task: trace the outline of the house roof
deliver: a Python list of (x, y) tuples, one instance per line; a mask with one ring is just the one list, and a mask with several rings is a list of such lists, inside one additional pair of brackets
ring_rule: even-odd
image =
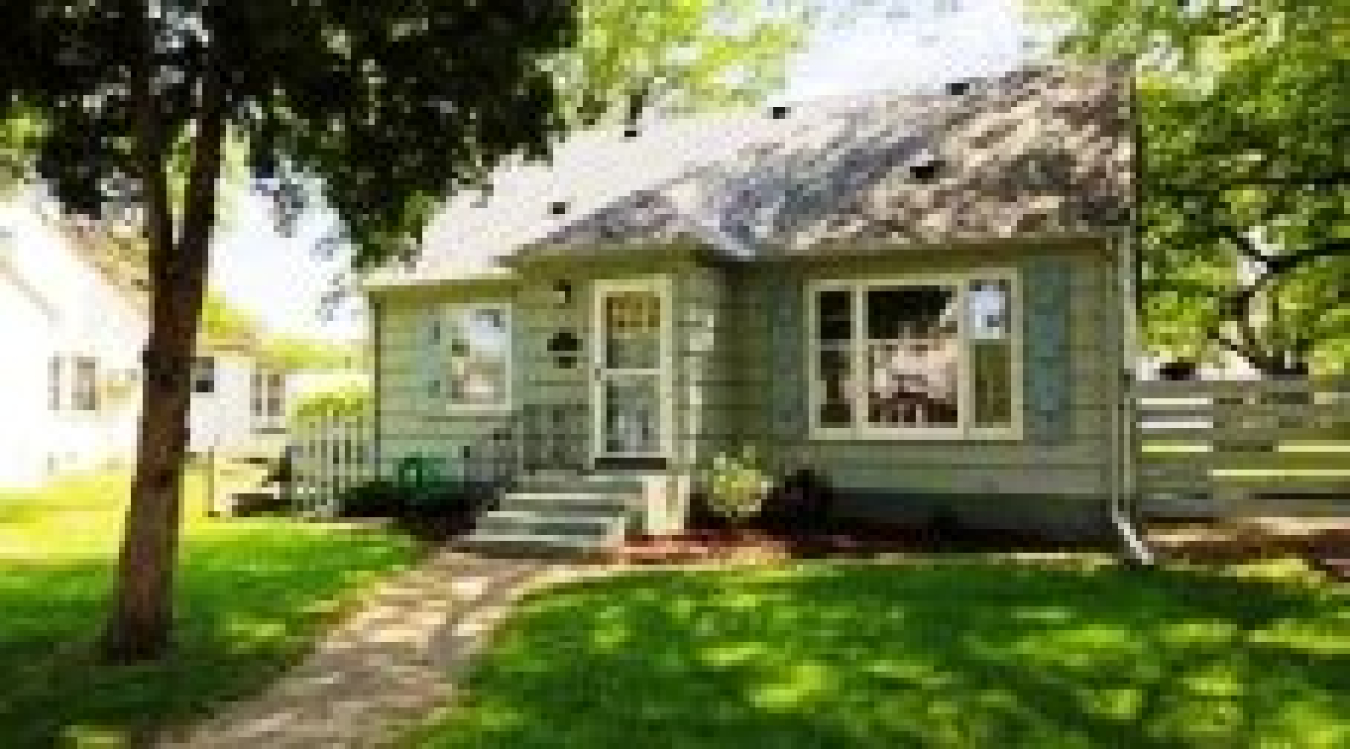
[(872, 241), (894, 247), (927, 247), (944, 242), (1101, 233), (1127, 224), (1131, 220), (1133, 154), (1129, 70), (1122, 64), (1086, 67), (1030, 67), (992, 78), (966, 81), (966, 89), (842, 97), (790, 105), (780, 118), (765, 110), (645, 122), (633, 138), (618, 129), (583, 131), (557, 145), (549, 164), (512, 162), (494, 173), (492, 193), (457, 195), (430, 227), (416, 267), (384, 277), (390, 281), (452, 278), (483, 270), (509, 257), (526, 258), (600, 247), (621, 248), (679, 241), (703, 243), (730, 254), (754, 256), (819, 250), (838, 242)]

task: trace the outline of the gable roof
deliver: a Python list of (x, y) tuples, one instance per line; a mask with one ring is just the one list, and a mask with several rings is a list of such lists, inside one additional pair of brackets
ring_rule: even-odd
[(621, 248), (691, 240), (734, 255), (753, 256), (821, 250), (840, 241), (874, 241), (899, 248), (954, 241), (1101, 233), (1128, 224), (1132, 214), (1131, 86), (1128, 66), (1115, 64), (1089, 67), (1034, 67), (992, 78), (966, 81), (966, 91), (876, 94), (820, 100), (790, 106), (782, 119), (759, 110), (644, 123), (635, 139), (616, 129), (584, 131), (557, 145), (549, 164), (509, 163), (493, 175), (491, 195), (457, 195), (428, 230), (421, 257), (413, 269), (386, 276), (390, 281), (440, 279), (485, 270), (509, 257), (526, 258), (597, 247)]

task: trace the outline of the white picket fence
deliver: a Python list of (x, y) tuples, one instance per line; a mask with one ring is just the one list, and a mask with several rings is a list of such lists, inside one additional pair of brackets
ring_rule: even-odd
[(373, 420), (369, 413), (328, 411), (315, 414), (296, 424), (292, 432), (293, 440), (291, 495), (296, 510), (304, 514), (326, 517), (335, 516), (340, 509), (339, 501), (344, 492), (377, 477), (373, 444)]

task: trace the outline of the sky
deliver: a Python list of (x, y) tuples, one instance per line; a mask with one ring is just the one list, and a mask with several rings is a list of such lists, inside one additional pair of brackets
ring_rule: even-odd
[[(882, 89), (902, 89), (935, 85), (947, 80), (999, 72), (1016, 66), (1027, 54), (1024, 44), (1028, 26), (1022, 21), (1018, 0), (885, 0), (886, 12), (872, 12), (846, 27), (823, 30), (788, 64), (788, 86), (774, 100), (793, 101)], [(314, 253), (315, 243), (332, 224), (332, 214), (309, 215), (289, 238), (274, 232), (267, 203), (240, 186), (227, 195), (228, 207), (217, 236), (212, 265), (212, 284), (234, 304), (256, 315), (270, 329), (281, 334), (337, 340), (362, 338), (365, 324), (359, 299), (351, 299), (326, 318), (320, 315), (321, 297), (347, 265), (345, 254), (325, 259)]]

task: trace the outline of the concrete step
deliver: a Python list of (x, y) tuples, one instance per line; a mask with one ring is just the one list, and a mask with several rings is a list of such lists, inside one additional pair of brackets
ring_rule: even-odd
[(597, 541), (595, 537), (570, 535), (547, 535), (531, 533), (480, 533), (476, 531), (456, 542), (456, 548), (488, 556), (537, 558), (542, 557), (576, 558), (602, 555), (612, 547), (608, 544)]
[(563, 535), (594, 536), (603, 543), (615, 538), (623, 532), (626, 519), (622, 514), (582, 515), (570, 513), (555, 513), (527, 511), (496, 510), (485, 513), (475, 524), (475, 532), (492, 533), (527, 533), (543, 535)]
[(538, 493), (610, 493), (640, 495), (644, 490), (644, 485), (641, 479), (627, 476), (598, 474), (569, 476), (561, 475), (529, 475), (518, 478), (512, 490), (519, 492)]
[(637, 497), (615, 492), (535, 492), (513, 491), (502, 495), (497, 507), (502, 510), (579, 514), (586, 515), (622, 514), (634, 511)]

